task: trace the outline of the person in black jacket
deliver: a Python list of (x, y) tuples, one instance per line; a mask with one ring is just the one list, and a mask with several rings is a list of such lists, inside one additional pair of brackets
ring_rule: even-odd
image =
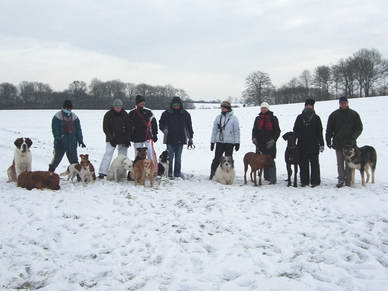
[[(170, 109), (163, 112), (159, 121), (159, 128), (164, 134), (164, 142), (167, 146), (167, 150), (169, 155), (169, 162), (168, 177), (182, 177), (181, 168), (181, 157), (184, 143), (189, 145), (187, 146), (193, 146), (193, 133), (191, 117), (188, 111), (184, 109), (181, 99), (178, 97), (174, 97), (171, 102)], [(175, 158), (174, 170), (173, 167), (174, 156)]]
[[(311, 183), (311, 187), (319, 186), (321, 181), (320, 176), (319, 152), (323, 152), (324, 148), (323, 134), (322, 133), (323, 129), (320, 117), (315, 113), (314, 108), (315, 100), (311, 99), (307, 99), (305, 102), (305, 107), (302, 114), (298, 115), (294, 124), (293, 130), (298, 140), (297, 144), (300, 150), (300, 175), (302, 188), (303, 187)], [(311, 167), (311, 177), (310, 174), (310, 165)]]
[(127, 112), (123, 108), (123, 102), (119, 99), (114, 99), (112, 108), (104, 115), (103, 124), (103, 130), (105, 134), (106, 138), (106, 146), (105, 153), (101, 162), (99, 169), (99, 177), (100, 179), (104, 178), (107, 174), (113, 155), (114, 151), (117, 146), (119, 154), (127, 155), (128, 147), (130, 146), (131, 130), (131, 126), (129, 121)]
[(156, 166), (157, 164), (156, 155), (152, 144), (158, 140), (157, 136), (158, 132), (157, 123), (155, 118), (151, 110), (145, 108), (145, 98), (141, 95), (136, 95), (136, 108), (135, 108), (129, 112), (128, 117), (132, 127), (132, 133), (131, 140), (133, 143), (136, 157), (136, 149), (147, 147), (147, 158), (153, 160)]
[[(269, 110), (269, 105), (266, 101), (260, 104), (261, 110), (260, 114), (255, 119), (252, 131), (252, 141), (256, 146), (256, 153), (269, 154), (275, 159), (276, 157), (276, 142), (280, 135), (280, 131), (278, 119), (274, 116), (273, 112)], [(269, 184), (276, 184), (277, 180), (276, 175), (276, 165), (274, 160), (271, 167), (264, 169), (264, 179), (271, 182)]]

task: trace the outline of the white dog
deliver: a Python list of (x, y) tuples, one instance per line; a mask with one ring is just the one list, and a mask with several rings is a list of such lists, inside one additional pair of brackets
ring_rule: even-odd
[(32, 142), (30, 138), (17, 138), (14, 143), (16, 147), (14, 154), (14, 158), (12, 164), (7, 171), (9, 182), (16, 182), (18, 177), (22, 172), (27, 171), (31, 171), (32, 157), (30, 149)]
[(79, 177), (81, 169), (81, 165), (78, 163), (73, 164), (69, 165), (66, 171), (60, 174), (60, 176), (68, 176), (67, 180), (71, 180), (69, 181), (73, 182), (74, 178), (78, 176)]
[(133, 162), (126, 156), (122, 154), (119, 154), (113, 161), (108, 171), (107, 176), (107, 180), (112, 181), (114, 181), (113, 180), (117, 182), (122, 179), (127, 177), (127, 172), (133, 170)]
[(234, 163), (233, 158), (229, 156), (223, 157), (225, 156), (221, 157), (219, 166), (217, 168), (215, 173), (214, 178), (215, 181), (225, 185), (230, 185), (234, 183), (235, 176)]

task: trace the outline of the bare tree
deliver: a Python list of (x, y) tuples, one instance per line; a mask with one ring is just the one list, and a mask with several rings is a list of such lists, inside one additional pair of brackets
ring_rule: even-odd
[(260, 71), (256, 71), (248, 75), (246, 79), (246, 89), (242, 92), (243, 97), (247, 103), (259, 104), (264, 101), (270, 101), (271, 97), (271, 92), (274, 88), (273, 84), (272, 84), (270, 76), (266, 73)]

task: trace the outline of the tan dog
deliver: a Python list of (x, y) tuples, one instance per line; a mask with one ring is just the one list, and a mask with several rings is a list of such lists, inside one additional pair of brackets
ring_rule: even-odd
[(79, 171), (79, 175), (82, 182), (84, 183), (88, 183), (96, 180), (95, 170), (93, 165), (89, 160), (89, 155), (87, 154), (81, 154), (80, 156), (81, 160), (79, 164), (80, 164), (81, 168)]
[(128, 171), (127, 180), (130, 181), (135, 180), (135, 172), (134, 167), (135, 169), (135, 164), (139, 162), (140, 161), (145, 160), (147, 156), (147, 148), (143, 147), (145, 148), (137, 148), (136, 151), (136, 156), (134, 161), (133, 162), (133, 167), (132, 171)]
[(60, 182), (60, 178), (58, 174), (53, 173), (46, 171), (28, 171), (30, 172), (25, 171), (18, 176), (17, 185), (19, 187), (25, 188), (29, 190), (36, 189), (40, 189), (40, 190), (44, 189), (59, 190), (60, 188), (59, 184)]
[(254, 182), (254, 185), (257, 186), (257, 182), (256, 175), (257, 171), (259, 171), (259, 185), (262, 185), (261, 180), (263, 169), (266, 168), (270, 167), (272, 165), (273, 159), (271, 155), (257, 154), (253, 152), (248, 152), (244, 157), (243, 162), (244, 160), (244, 183), (247, 184), (246, 173), (248, 168), (248, 164), (251, 168), (251, 174), (250, 172), (251, 181)]
[(143, 160), (139, 160), (134, 164), (133, 171), (133, 176), (135, 181), (135, 185), (139, 184), (145, 186), (145, 181), (147, 178), (150, 182), (150, 186), (153, 187), (154, 176), (155, 170), (155, 166), (152, 160), (145, 159)]

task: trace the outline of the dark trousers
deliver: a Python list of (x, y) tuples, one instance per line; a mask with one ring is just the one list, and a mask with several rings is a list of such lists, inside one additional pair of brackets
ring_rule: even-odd
[[(183, 144), (167, 144), (167, 149), (169, 157), (169, 163), (168, 176), (171, 177), (173, 172), (174, 173), (174, 177), (181, 177), (181, 155), (182, 157)], [(173, 166), (174, 158), (175, 158), (174, 168)]]
[(211, 170), (214, 174), (220, 162), (220, 160), (224, 153), (225, 153), (225, 156), (233, 156), (233, 152), (234, 144), (226, 143), (216, 143), (215, 150), (215, 156), (213, 160), (211, 166)]
[(321, 182), (320, 175), (319, 154), (314, 154), (310, 153), (312, 154), (304, 154), (301, 156), (300, 165), (300, 172), (301, 184), (308, 185), (311, 183), (311, 185), (319, 185)]
[(60, 149), (54, 149), (54, 156), (49, 166), (49, 171), (53, 173), (61, 161), (65, 153), (70, 164), (78, 163), (78, 158), (77, 151), (71, 151), (71, 152)]

